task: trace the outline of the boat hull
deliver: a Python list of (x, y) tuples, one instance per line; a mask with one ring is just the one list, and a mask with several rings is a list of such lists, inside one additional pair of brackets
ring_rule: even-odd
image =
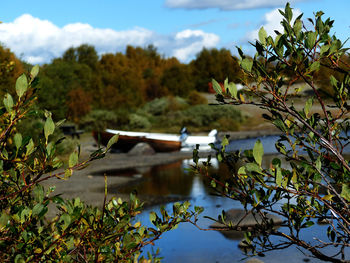
[[(119, 150), (123, 152), (127, 152), (131, 150), (136, 144), (141, 143), (146, 143), (150, 145), (156, 152), (168, 152), (179, 151), (181, 148), (181, 142), (179, 141), (167, 140), (163, 140), (148, 138), (141, 136), (137, 136), (119, 135), (117, 143), (113, 146), (113, 149)], [(96, 141), (101, 143), (101, 144), (106, 146), (108, 142), (115, 134), (107, 131), (98, 132), (94, 131), (93, 135)]]

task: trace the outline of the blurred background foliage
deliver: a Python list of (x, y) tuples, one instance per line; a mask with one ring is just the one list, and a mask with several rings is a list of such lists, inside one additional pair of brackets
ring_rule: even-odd
[[(98, 55), (94, 47), (85, 44), (78, 47), (69, 48), (61, 57), (53, 59), (50, 63), (41, 65), (39, 77), (38, 106), (52, 112), (54, 120), (66, 119), (87, 130), (110, 128), (144, 130), (152, 130), (177, 132), (182, 126), (186, 126), (192, 131), (207, 131), (213, 128), (218, 128), (222, 130), (238, 130), (244, 119), (238, 109), (229, 110), (224, 107), (224, 111), (208, 105), (207, 96), (212, 79), (224, 79), (228, 76), (229, 82), (242, 83), (243, 75), (237, 59), (228, 49), (203, 49), (192, 61), (187, 64), (182, 63), (175, 58), (166, 58), (157, 52), (155, 46), (139, 47), (127, 46), (125, 52), (121, 53)], [(31, 66), (21, 61), (7, 48), (0, 46), (0, 95), (10, 92), (7, 87), (13, 87), (17, 77), (23, 72), (27, 73)], [(327, 95), (333, 91), (327, 89), (330, 73), (337, 77), (337, 72), (329, 72), (328, 68), (322, 67), (317, 76), (316, 81), (323, 94)], [(293, 73), (287, 71), (283, 73), (287, 76)], [(349, 61), (348, 57), (343, 61)]]

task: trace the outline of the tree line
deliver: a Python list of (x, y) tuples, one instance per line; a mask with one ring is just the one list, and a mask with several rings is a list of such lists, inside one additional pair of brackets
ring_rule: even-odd
[[(93, 109), (104, 110), (135, 109), (154, 99), (166, 96), (178, 96), (186, 98), (193, 96), (194, 92), (207, 92), (209, 84), (213, 78), (220, 80), (227, 78), (231, 81), (237, 83), (243, 82), (244, 75), (240, 67), (238, 58), (232, 55), (228, 49), (204, 49), (197, 54), (196, 58), (187, 64), (182, 63), (174, 57), (166, 58), (158, 52), (154, 46), (138, 47), (127, 46), (125, 52), (110, 53), (99, 56), (95, 48), (87, 43), (77, 47), (72, 47), (65, 51), (61, 57), (53, 59), (50, 63), (42, 65), (39, 77), (39, 106), (53, 112), (53, 116), (58, 119), (65, 118), (76, 123)], [(0, 95), (10, 92), (7, 88), (13, 86), (17, 77), (32, 66), (20, 60), (7, 48), (0, 46), (0, 57), (1, 61), (0, 70)], [(329, 93), (328, 86), (328, 77), (331, 73), (337, 77), (337, 72), (330, 72), (329, 67), (321, 65), (316, 81), (325, 94)], [(282, 73), (288, 76), (292, 76), (293, 72), (286, 70)], [(270, 68), (274, 68), (271, 62)], [(344, 61), (349, 61), (348, 57)]]
[[(39, 77), (39, 106), (51, 111), (57, 119), (67, 118), (73, 121), (77, 121), (93, 109), (115, 110), (119, 108), (137, 108), (149, 101), (166, 96), (178, 96), (186, 98), (194, 91), (208, 91), (208, 84), (212, 78), (221, 79), (227, 77), (234, 81), (239, 81), (241, 72), (238, 62), (227, 49), (203, 49), (194, 60), (187, 64), (182, 63), (174, 57), (166, 58), (160, 54), (155, 47), (151, 45), (144, 48), (127, 46), (125, 52), (118, 52), (114, 54), (105, 54), (99, 57), (95, 48), (90, 45), (84, 44), (78, 47), (68, 48), (61, 57), (53, 59), (50, 63), (42, 65)], [(17, 77), (29, 67), (14, 56), (12, 52), (4, 47), (0, 47), (0, 55), (2, 63), (0, 73), (2, 77), (0, 84), (1, 93), (9, 92), (7, 87), (12, 87)]]

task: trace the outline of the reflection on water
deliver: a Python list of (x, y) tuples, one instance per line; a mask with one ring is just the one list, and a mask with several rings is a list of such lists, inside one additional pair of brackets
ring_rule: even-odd
[[(141, 180), (137, 181), (135, 184), (127, 185), (120, 187), (111, 187), (110, 192), (129, 193), (136, 190), (137, 193), (141, 195), (174, 196), (172, 195), (190, 196), (193, 189), (193, 185), (195, 181), (196, 176), (191, 173), (186, 173), (182, 168), (182, 160), (171, 164), (155, 166), (144, 172), (142, 174)], [(122, 174), (118, 173), (118, 171), (108, 172), (107, 175), (112, 176), (123, 176)], [(136, 173), (138, 172), (134, 171)]]
[[(190, 199), (192, 205), (203, 206), (205, 210), (202, 215), (216, 218), (224, 210), (228, 210), (234, 208), (241, 208), (240, 204), (227, 198), (223, 198), (219, 196), (212, 195), (213, 191), (209, 186), (210, 182), (201, 176), (195, 175), (187, 169), (189, 166), (189, 161), (181, 161), (175, 163), (152, 167), (141, 170), (109, 171), (106, 175), (113, 176), (136, 176), (141, 178), (132, 184), (121, 187), (111, 186), (108, 192), (119, 193), (128, 193), (136, 189), (140, 196), (145, 195), (170, 196), (182, 196)], [(238, 247), (239, 242), (243, 238), (242, 233), (221, 233), (217, 231), (201, 231), (189, 224), (180, 224), (179, 228), (164, 234), (162, 238), (155, 243), (156, 247), (161, 250), (160, 256), (164, 257), (164, 262), (240, 262), (244, 255)], [(288, 257), (291, 263), (302, 262), (305, 256), (294, 247), (281, 251), (275, 251), (269, 252), (263, 260), (265, 262), (280, 262), (282, 257)], [(159, 211), (157, 206), (146, 209), (138, 218), (143, 224), (150, 225), (149, 216), (149, 211)], [(222, 165), (214, 166), (212, 172), (226, 176), (228, 175), (228, 168)], [(208, 219), (201, 217), (198, 223), (202, 228), (207, 228), (213, 223)], [(267, 166), (276, 155), (266, 155), (263, 160)], [(170, 212), (172, 209), (172, 204), (170, 203), (165, 206)], [(320, 231), (321, 226), (317, 226), (311, 231)], [(321, 262), (311, 258), (309, 262)], [(307, 236), (311, 239), (312, 233)]]
[[(107, 171), (106, 174), (110, 176), (124, 176), (136, 178), (133, 182), (123, 186), (117, 186), (109, 185), (109, 193), (129, 193), (136, 189), (141, 198), (142, 195), (163, 197), (173, 196), (183, 198), (190, 199), (192, 205), (201, 206), (205, 209), (202, 215), (216, 218), (224, 210), (228, 210), (234, 208), (241, 208), (240, 204), (227, 198), (223, 198), (212, 194), (213, 190), (209, 187), (210, 183), (208, 179), (194, 174), (188, 170), (191, 163), (190, 159), (170, 164), (140, 169), (133, 169), (121, 171)], [(189, 224), (180, 224), (179, 228), (164, 234), (162, 239), (158, 240), (155, 245), (161, 250), (160, 256), (164, 257), (164, 262), (221, 262), (240, 262), (244, 256), (238, 245), (243, 236), (241, 232), (231, 233), (221, 233), (217, 231), (201, 231)], [(288, 258), (288, 262), (293, 263), (304, 262), (305, 256), (294, 247), (286, 249), (267, 253), (263, 261), (273, 263), (281, 262), (281, 258)], [(279, 136), (266, 136), (260, 138), (263, 145), (265, 154), (263, 160), (263, 166), (268, 167), (273, 159), (277, 157), (281, 159), (283, 167), (288, 168), (289, 164), (276, 154), (275, 143)], [(232, 141), (227, 148), (229, 151), (252, 149), (254, 146), (256, 139), (240, 140)], [(326, 226), (321, 226), (317, 225), (302, 233), (304, 238), (312, 243), (312, 237), (321, 233), (325, 233)], [(218, 165), (216, 161), (211, 172), (220, 176), (221, 178), (229, 176), (229, 172), (227, 167), (223, 165)], [(148, 213), (151, 211), (159, 211), (157, 206), (146, 209), (138, 218), (145, 225), (150, 225)], [(213, 222), (201, 216), (198, 223), (202, 228), (208, 228)], [(320, 262), (322, 261), (312, 258), (307, 258), (308, 262)], [(170, 202), (166, 207), (169, 211), (173, 210)], [(326, 236), (321, 236), (322, 239), (327, 240)]]

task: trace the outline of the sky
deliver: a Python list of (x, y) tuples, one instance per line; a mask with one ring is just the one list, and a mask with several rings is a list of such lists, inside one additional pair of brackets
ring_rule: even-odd
[[(284, 8), (286, 1), (282, 0), (125, 0), (101, 0), (97, 1), (89, 0), (33, 0), (29, 1), (20, 0), (2, 1), (0, 11), (0, 43), (12, 51), (23, 60), (33, 64), (49, 63), (53, 58), (60, 57), (69, 47), (76, 47), (82, 44), (89, 44), (95, 47), (99, 55), (109, 53), (124, 52), (127, 45), (146, 47), (152, 43), (164, 57), (177, 57), (181, 62), (188, 63), (204, 48), (226, 48), (236, 54), (236, 46), (242, 47), (245, 52), (254, 52), (248, 42), (257, 38), (257, 32), (263, 25), (268, 33), (273, 34), (273, 30), (282, 28), (279, 23), (281, 19), (278, 9)], [(350, 35), (349, 0), (289, 0), (296, 15), (304, 13), (304, 19), (312, 17), (314, 13), (321, 10), (325, 13), (324, 17), (335, 20), (333, 33), (344, 42)]]

